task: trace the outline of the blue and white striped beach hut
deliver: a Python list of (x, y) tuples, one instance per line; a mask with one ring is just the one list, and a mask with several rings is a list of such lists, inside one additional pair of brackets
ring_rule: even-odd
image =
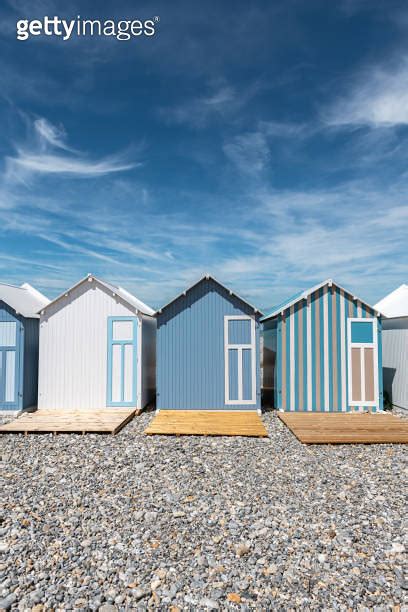
[(157, 409), (162, 410), (260, 410), (260, 361), (259, 357), (260, 311), (210, 276), (205, 276), (157, 312)]
[(15, 413), (37, 405), (38, 378), (39, 310), (48, 304), (49, 300), (43, 295), (26, 282), (20, 287), (8, 284), (0, 284), (0, 411)]
[(274, 407), (287, 411), (342, 411), (381, 410), (383, 406), (383, 397), (381, 367), (381, 322), (378, 312), (372, 307), (332, 281), (328, 280), (300, 293), (276, 307), (263, 317), (264, 361), (264, 379), (272, 389)]

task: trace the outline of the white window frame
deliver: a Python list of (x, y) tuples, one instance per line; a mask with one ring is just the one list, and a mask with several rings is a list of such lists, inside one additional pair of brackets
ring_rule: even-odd
[[(255, 316), (246, 315), (226, 315), (224, 318), (224, 361), (225, 383), (225, 405), (252, 405), (256, 404), (256, 350), (256, 343)], [(229, 322), (233, 320), (249, 320), (251, 323), (251, 344), (231, 344), (229, 341)], [(243, 393), (243, 378), (242, 380), (243, 364), (242, 354), (243, 349), (251, 349), (251, 363), (252, 373), (251, 377), (252, 387), (252, 395), (251, 399), (247, 400), (242, 399)], [(238, 350), (238, 399), (230, 399), (229, 376), (229, 349), (234, 349)]]
[[(370, 318), (352, 317), (347, 319), (348, 359), (348, 405), (353, 406), (379, 407), (379, 403), (378, 360), (378, 323), (377, 318)], [(352, 371), (351, 362), (352, 348), (373, 348), (374, 372), (374, 401), (369, 401), (364, 399), (352, 401)], [(351, 327), (353, 322), (371, 322), (373, 325), (373, 342), (369, 343), (353, 343), (351, 337)], [(360, 351), (360, 362), (361, 392), (365, 397), (365, 361), (363, 357), (365, 351)]]

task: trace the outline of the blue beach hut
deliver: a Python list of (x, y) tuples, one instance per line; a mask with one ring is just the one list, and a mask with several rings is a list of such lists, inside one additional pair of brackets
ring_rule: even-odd
[(19, 287), (7, 284), (0, 284), (0, 411), (15, 412), (37, 405), (38, 371), (39, 318), (38, 311), (46, 305), (50, 302), (46, 297), (26, 283)]
[(157, 410), (218, 410), (222, 411), (243, 410), (260, 410), (260, 368), (259, 349), (261, 312), (253, 306), (210, 276), (205, 276), (157, 312)]
[(300, 293), (276, 307), (263, 317), (264, 378), (273, 398), (273, 406), (284, 411), (320, 411), (325, 412), (370, 410), (374, 412), (383, 408), (381, 341), (381, 315), (372, 307), (329, 279), (320, 284)]

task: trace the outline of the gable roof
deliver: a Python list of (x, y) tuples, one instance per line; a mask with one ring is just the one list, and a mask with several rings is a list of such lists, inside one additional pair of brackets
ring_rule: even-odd
[(49, 299), (29, 284), (24, 282), (20, 287), (8, 284), (0, 283), (0, 299), (13, 309), (16, 313), (28, 318), (38, 318), (38, 311), (49, 303)]
[(262, 321), (275, 317), (293, 305), (304, 299), (316, 291), (325, 286), (335, 286), (343, 291), (355, 300), (357, 300), (369, 308), (376, 311), (377, 315), (381, 314), (377, 309), (356, 296), (352, 293), (333, 281), (332, 279), (327, 279), (321, 283), (310, 288), (304, 291), (299, 292), (284, 302), (272, 308), (270, 312), (265, 315), (261, 320)]
[(263, 314), (260, 310), (248, 302), (240, 296), (231, 290), (221, 283), (211, 275), (205, 275), (200, 278), (193, 284), (175, 297), (169, 302), (156, 311), (155, 315), (162, 313), (162, 311), (179, 299), (185, 296), (190, 291), (205, 280), (210, 280), (226, 291), (232, 296), (233, 296), (251, 308), (256, 313)]
[(90, 282), (94, 281), (111, 292), (113, 296), (117, 295), (131, 307), (146, 315), (153, 316), (155, 311), (147, 305), (138, 299), (126, 290), (119, 286), (116, 286), (100, 279), (89, 273), (85, 278), (82, 279), (70, 288), (61, 294), (44, 307), (40, 309), (41, 312), (46, 311), (48, 307), (54, 304), (81, 285), (86, 282)]
[(403, 284), (386, 296), (375, 305), (375, 308), (388, 318), (396, 318), (408, 316), (408, 284)]

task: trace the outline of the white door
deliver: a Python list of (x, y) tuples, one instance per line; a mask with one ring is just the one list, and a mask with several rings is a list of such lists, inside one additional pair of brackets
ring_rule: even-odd
[(225, 359), (225, 404), (256, 404), (256, 357), (255, 346), (256, 342), (255, 325), (255, 318), (248, 316), (237, 316), (224, 316), (224, 337)]
[(349, 405), (354, 406), (379, 406), (378, 378), (378, 351), (377, 328), (377, 319), (373, 318), (348, 318), (348, 379)]

